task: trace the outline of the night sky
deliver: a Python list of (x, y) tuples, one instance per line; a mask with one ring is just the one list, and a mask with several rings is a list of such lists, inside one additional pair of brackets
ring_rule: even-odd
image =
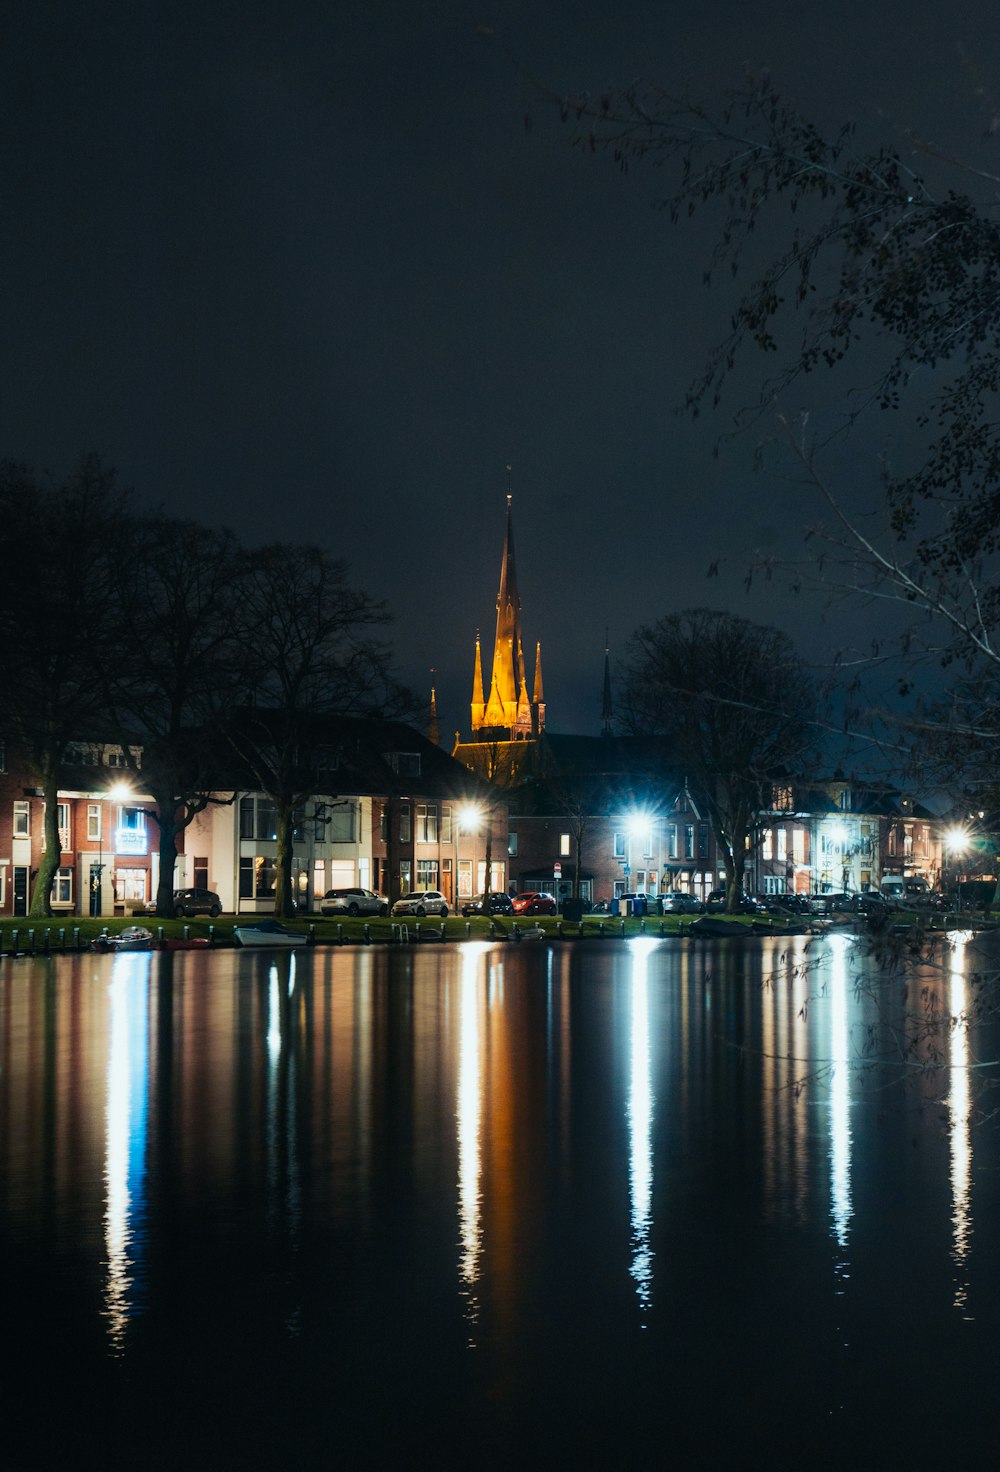
[[(608, 158), (585, 156), (544, 108), (526, 132), (533, 76), (560, 93), (646, 78), (708, 98), (739, 82), (744, 64), (768, 67), (779, 87), (825, 123), (855, 118), (873, 140), (907, 126), (951, 148), (982, 137), (988, 100), (975, 95), (958, 47), (1000, 81), (1000, 6), (834, 0), (829, 6), (713, 0), (706, 4), (405, 0), (335, 5), (326, 0), (77, 3), (14, 0), (2, 18), (2, 155), (0, 453), (64, 474), (91, 448), (112, 462), (143, 504), (232, 525), (247, 541), (312, 540), (349, 561), (355, 581), (392, 607), (399, 675), (421, 691), (437, 685), (443, 738), (467, 726), (475, 630), (490, 653), (509, 463), (526, 652), (541, 638), (551, 729), (598, 733), (606, 626), (614, 658), (638, 623), (687, 606), (719, 606), (785, 628), (816, 663), (858, 630), (773, 586), (743, 590), (751, 550), (792, 551), (815, 510), (806, 492), (778, 472), (755, 473), (752, 435), (711, 454), (726, 413), (692, 422), (674, 411), (709, 347), (724, 333), (732, 297), (701, 287), (710, 223), (675, 229), (652, 207), (664, 189), (653, 169), (619, 175)], [(835, 466), (853, 505), (879, 500), (875, 441), (859, 437)], [(752, 392), (760, 365), (750, 362), (725, 411)]]

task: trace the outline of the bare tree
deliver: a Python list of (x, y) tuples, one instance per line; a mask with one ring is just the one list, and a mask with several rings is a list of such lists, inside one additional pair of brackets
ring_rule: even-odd
[(36, 772), (45, 799), (45, 843), (31, 895), (30, 914), (36, 918), (51, 915), (51, 889), (59, 867), (62, 846), (58, 824), (58, 794), (66, 744), (95, 726), (106, 713), (106, 690), (102, 677), (113, 641), (111, 571), (117, 543), (128, 520), (128, 499), (113, 469), (104, 466), (96, 454), (88, 454), (62, 484), (26, 466), (5, 461), (0, 467), (0, 518), (8, 544), (0, 602), (0, 622), (5, 632), (0, 653), (0, 698), (5, 726)]
[[(865, 143), (852, 123), (826, 135), (780, 95), (768, 77), (751, 78), (715, 104), (643, 85), (556, 101), (579, 146), (610, 154), (620, 169), (653, 164), (664, 181), (663, 206), (673, 223), (706, 213), (716, 230), (703, 273), (707, 285), (738, 284), (728, 326), (688, 391), (687, 406), (693, 415), (720, 404), (733, 374), (750, 353), (764, 353), (773, 367), (755, 396), (734, 415), (735, 431), (776, 418), (779, 444), (791, 454), (794, 471), (819, 493), (820, 518), (802, 558), (781, 568), (796, 589), (810, 583), (829, 596), (863, 601), (879, 628), (871, 648), (844, 651), (843, 665), (853, 671), (894, 660), (903, 690), (909, 690), (921, 661), (951, 669), (962, 693), (915, 714), (914, 745), (938, 731), (958, 764), (988, 752), (977, 773), (988, 780), (1000, 731), (994, 717), (1000, 706), (1000, 423), (994, 406), (1000, 377), (1000, 225), (996, 210), (996, 130), (991, 125), (960, 159), (910, 132)], [(822, 452), (873, 410), (886, 414), (898, 450), (872, 466), (884, 489), (885, 536), (846, 509), (845, 487), (831, 478)], [(838, 406), (835, 416), (785, 415), (781, 406), (793, 387), (799, 397), (822, 375)], [(996, 111), (982, 86), (976, 86), (976, 105)], [(762, 558), (768, 576), (780, 570)]]
[(392, 678), (388, 647), (374, 636), (389, 620), (386, 608), (349, 584), (346, 564), (311, 546), (271, 544), (250, 557), (239, 600), (238, 637), (251, 700), (225, 720), (225, 732), (234, 749), (275, 804), (277, 823), (275, 914), (289, 917), (294, 911), (292, 888), (293, 833), (296, 813), (317, 788), (316, 754), (324, 739), (323, 718), (335, 715), (396, 715), (413, 709), (413, 697)]
[(789, 639), (779, 631), (721, 612), (698, 609), (667, 616), (636, 631), (627, 647), (619, 706), (621, 720), (631, 734), (663, 738), (665, 766), (684, 772), (694, 795), (705, 805), (727, 873), (727, 908), (733, 909), (743, 890), (746, 858), (759, 839), (760, 814), (769, 808), (772, 785), (788, 767), (805, 761), (815, 739), (815, 694)]
[(217, 753), (212, 736), (221, 712), (241, 693), (240, 649), (234, 636), (237, 611), (244, 583), (245, 557), (230, 532), (156, 514), (138, 519), (132, 526), (128, 557), (118, 559), (113, 575), (120, 635), (115, 642), (116, 657), (109, 661), (105, 679), (120, 724), (137, 733), (143, 744), (143, 781), (155, 799), (159, 841), (158, 914), (171, 914), (178, 836), (212, 800), (217, 781)]

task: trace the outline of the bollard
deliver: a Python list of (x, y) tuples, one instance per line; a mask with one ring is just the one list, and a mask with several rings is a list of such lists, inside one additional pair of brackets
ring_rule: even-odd
[(471, 939), (471, 921), (466, 920), (466, 939)]
[(625, 938), (625, 923), (623, 919), (621, 922), (621, 938)]
[(336, 927), (336, 944), (343, 944), (342, 926), (340, 922), (337, 922)]
[(215, 939), (215, 926), (209, 923), (208, 930), (208, 938), (209, 948), (214, 947)]
[(190, 928), (186, 923), (183, 928), (183, 938), (186, 942), (190, 937)]
[(599, 938), (604, 939), (605, 937), (605, 926), (603, 920), (599, 922)]
[(563, 937), (563, 923), (561, 917), (557, 921), (557, 938), (562, 939)]
[(73, 929), (73, 941), (74, 949), (78, 951), (80, 948), (80, 927), (76, 925)]
[(370, 926), (368, 922), (365, 922), (363, 928), (363, 938), (365, 944), (371, 944), (371, 939)]
[(16, 928), (12, 930), (11, 937), (11, 953), (16, 955), (17, 951), (18, 940), (19, 934), (19, 930)]
[(316, 937), (315, 924), (310, 922), (308, 929), (308, 937), (307, 944), (314, 947), (316, 943)]
[(28, 934), (28, 949), (30, 954), (34, 954), (35, 950), (35, 933), (33, 929), (29, 929)]

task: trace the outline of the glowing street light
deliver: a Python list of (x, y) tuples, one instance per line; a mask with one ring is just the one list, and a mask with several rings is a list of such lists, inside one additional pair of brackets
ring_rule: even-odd
[[(99, 813), (98, 833), (99, 851), (96, 873), (92, 872), (91, 885), (91, 914), (99, 918), (103, 916), (103, 902), (104, 898), (103, 883), (103, 832), (104, 822), (102, 808), (107, 802), (109, 812), (114, 804), (124, 802), (131, 794), (131, 789), (126, 782), (120, 781), (112, 785), (105, 793), (97, 795), (101, 801), (101, 809)], [(115, 843), (112, 837), (110, 858), (114, 856)]]
[[(453, 834), (455, 851), (455, 890), (454, 903), (457, 912), (459, 904), (459, 864), (458, 841), (460, 832), (475, 836), (480, 830), (484, 820), (484, 813), (480, 804), (466, 803), (457, 809)], [(478, 892), (475, 880), (475, 852), (473, 852), (473, 881), (469, 898)]]

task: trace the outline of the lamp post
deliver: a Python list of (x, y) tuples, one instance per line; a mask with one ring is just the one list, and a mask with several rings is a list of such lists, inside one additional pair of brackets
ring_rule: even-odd
[(958, 860), (968, 852), (970, 845), (970, 836), (969, 831), (965, 826), (957, 825), (946, 830), (943, 836), (944, 855), (942, 859), (942, 893), (947, 894), (948, 890), (947, 879), (946, 858), (951, 860), (957, 888)]
[[(126, 782), (114, 783), (104, 794), (96, 794), (99, 800), (98, 815), (98, 838), (99, 848), (97, 869), (91, 880), (91, 914), (99, 918), (103, 917), (104, 901), (103, 878), (103, 840), (104, 808), (106, 803), (110, 812), (114, 803), (124, 801), (130, 794), (130, 788)], [(115, 842), (112, 836), (109, 858), (113, 858), (115, 851)]]
[[(468, 802), (457, 809), (454, 832), (455, 854), (455, 908), (457, 913), (459, 906), (460, 898), (459, 869), (459, 833), (463, 831), (474, 836), (481, 826), (483, 815), (481, 807)], [(477, 892), (473, 881), (470, 899)], [(475, 851), (471, 863), (475, 865)], [(475, 876), (473, 867), (473, 880)]]
[[(629, 814), (626, 821), (627, 847), (624, 869), (625, 893), (631, 892), (630, 878), (632, 870), (632, 849), (633, 839), (643, 835), (648, 836), (651, 825), (649, 815), (641, 810), (636, 810)], [(639, 904), (640, 913), (645, 911), (646, 907), (645, 893)]]

